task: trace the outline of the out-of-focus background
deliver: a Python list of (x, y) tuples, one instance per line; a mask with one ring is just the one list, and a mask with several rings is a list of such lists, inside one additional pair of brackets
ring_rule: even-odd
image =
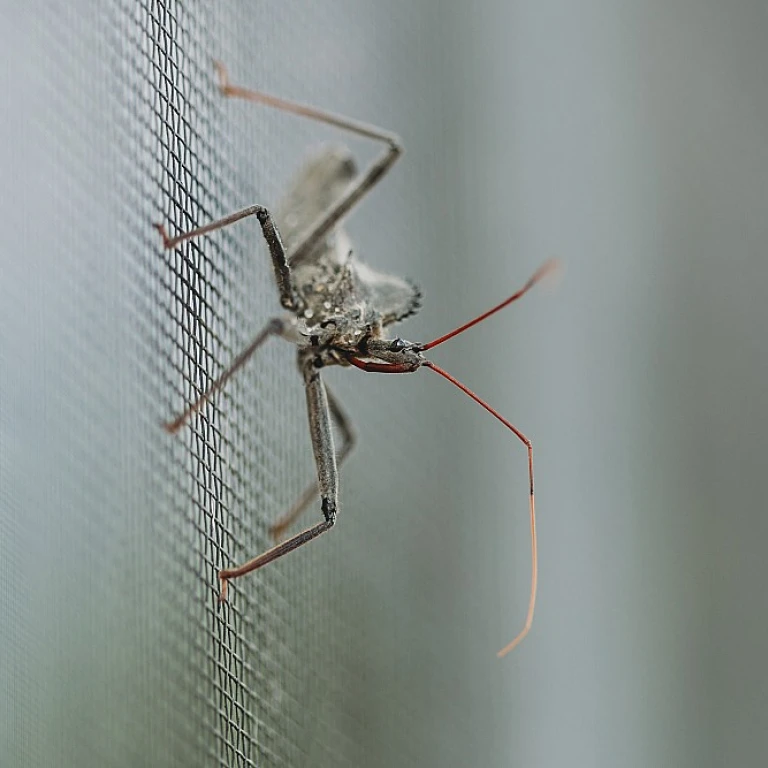
[[(768, 758), (767, 440), (768, 12), (763, 2), (405, 2), (169, 3), (85, 0), (69, 4), (4, 2), (0, 27), (0, 649), (0, 763), (4, 766), (507, 766), (763, 766)], [(279, 309), (267, 254), (255, 223), (245, 223), (166, 254), (150, 224), (164, 220), (175, 232), (257, 201), (273, 206), (312, 146), (329, 141), (349, 143), (364, 162), (376, 148), (296, 118), (218, 96), (211, 59), (226, 61), (235, 81), (377, 123), (402, 135), (407, 155), (347, 222), (360, 258), (423, 285), (425, 310), (401, 329), (406, 338), (428, 341), (507, 296), (550, 256), (562, 260), (562, 277), (432, 355), (531, 436), (535, 447), (540, 544), (539, 604), (532, 634), (503, 662), (494, 653), (520, 629), (529, 592), (525, 449), (479, 408), (434, 375), (375, 377), (344, 369), (327, 374), (357, 425), (360, 445), (342, 472), (342, 519), (332, 534), (234, 586), (228, 607), (217, 607), (216, 569), (265, 549), (269, 528), (313, 475), (303, 396), (289, 345), (273, 342), (193, 423), (173, 439), (159, 428)]]

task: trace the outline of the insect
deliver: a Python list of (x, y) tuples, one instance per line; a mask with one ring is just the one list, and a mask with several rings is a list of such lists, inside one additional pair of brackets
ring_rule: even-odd
[[(272, 319), (208, 389), (165, 427), (173, 434), (242, 367), (269, 338), (280, 337), (297, 345), (297, 364), (305, 386), (311, 440), (318, 478), (271, 530), (277, 544), (241, 566), (220, 570), (221, 600), (226, 600), (228, 581), (250, 573), (317, 538), (335, 525), (338, 511), (338, 470), (355, 443), (354, 432), (340, 403), (324, 383), (320, 374), (326, 366), (354, 367), (364, 372), (403, 374), (427, 368), (452, 383), (514, 433), (527, 449), (531, 554), (531, 587), (524, 627), (497, 655), (501, 658), (518, 645), (529, 632), (534, 614), (537, 584), (537, 546), (531, 440), (471, 390), (423, 355), (516, 301), (555, 266), (547, 261), (522, 288), (499, 304), (443, 336), (423, 344), (388, 335), (389, 327), (419, 311), (422, 293), (412, 282), (371, 269), (354, 255), (341, 221), (389, 170), (403, 152), (398, 136), (381, 129), (329, 112), (230, 84), (225, 66), (215, 62), (221, 94), (255, 102), (328, 124), (384, 144), (384, 152), (360, 175), (349, 150), (325, 148), (302, 169), (274, 216), (262, 205), (254, 205), (172, 238), (161, 224), (156, 224), (166, 250), (254, 215), (258, 221), (270, 253), (281, 304), (286, 313)], [(283, 541), (284, 533), (319, 495), (322, 520)], [(338, 426), (343, 444), (335, 451), (331, 422)]]

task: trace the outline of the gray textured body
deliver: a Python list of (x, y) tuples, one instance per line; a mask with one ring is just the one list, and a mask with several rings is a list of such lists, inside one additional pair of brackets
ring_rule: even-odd
[(274, 216), (287, 253), (300, 305), (298, 314), (306, 333), (326, 335), (323, 331), (333, 323), (339, 336), (344, 334), (343, 328), (358, 336), (363, 333), (378, 337), (384, 327), (414, 314), (420, 307), (421, 293), (418, 287), (406, 279), (374, 270), (359, 259), (341, 222), (299, 259), (295, 259), (292, 255), (304, 232), (334, 205), (358, 178), (357, 167), (350, 151), (344, 147), (326, 146), (308, 161), (295, 176), (286, 195), (279, 205)]

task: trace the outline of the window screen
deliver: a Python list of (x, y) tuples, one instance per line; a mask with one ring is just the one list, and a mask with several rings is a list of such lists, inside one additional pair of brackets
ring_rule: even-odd
[[(349, 226), (370, 263), (430, 283), (427, 296), (452, 285), (446, 275), (458, 261), (455, 221), (441, 225), (413, 179), (450, 181), (451, 165), (434, 161), (450, 155), (433, 132), (448, 116), (419, 114), (414, 107), (451, 59), (430, 34), (435, 19), (401, 5), (240, 4), (224, 10), (214, 3), (82, 2), (71, 4), (15, 4), (4, 9), (5, 90), (2, 250), (2, 502), (3, 716), (0, 720), (2, 765), (331, 766), (438, 764), (479, 754), (464, 713), (473, 702), (448, 670), (460, 662), (474, 618), (454, 615), (462, 568), (446, 572), (437, 555), (456, 556), (464, 502), (440, 486), (445, 473), (460, 471), (452, 438), (461, 424), (456, 397), (437, 387), (329, 373), (363, 439), (342, 475), (342, 519), (333, 534), (232, 587), (230, 603), (219, 607), (217, 571), (269, 547), (268, 525), (287, 509), (314, 474), (302, 390), (291, 347), (274, 341), (175, 437), (160, 426), (205, 388), (279, 307), (268, 258), (255, 222), (245, 223), (165, 253), (151, 224), (162, 221), (173, 234), (258, 201), (272, 206), (313, 143), (348, 142), (365, 162), (376, 148), (288, 116), (222, 98), (215, 87), (212, 59), (225, 60), (234, 80), (417, 135), (426, 149), (407, 173), (393, 172), (387, 194), (375, 191)], [(436, 303), (424, 337), (464, 318), (459, 299)], [(508, 617), (500, 613), (493, 633), (483, 629), (483, 664), (511, 635)], [(399, 64), (391, 47), (399, 28), (413, 57)], [(447, 665), (439, 675), (423, 662), (439, 653)], [(445, 250), (430, 271), (424, 255)], [(427, 422), (428, 407), (443, 408), (441, 418)]]

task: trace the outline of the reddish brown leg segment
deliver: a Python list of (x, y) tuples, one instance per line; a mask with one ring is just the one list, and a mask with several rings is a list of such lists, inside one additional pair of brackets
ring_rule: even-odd
[(164, 428), (171, 434), (176, 433), (184, 423), (202, 407), (215, 393), (219, 391), (234, 374), (245, 364), (262, 344), (270, 337), (282, 334), (285, 329), (285, 322), (280, 318), (272, 318), (255, 338), (233, 361), (230, 365), (220, 376), (202, 395), (173, 420), (164, 424)]
[(227, 68), (219, 61), (213, 61), (219, 77), (219, 88), (224, 95), (263, 104), (280, 110), (311, 119), (348, 131), (359, 136), (381, 142), (385, 145), (384, 151), (350, 187), (333, 206), (316, 221), (310, 223), (306, 230), (297, 239), (291, 253), (291, 263), (295, 265), (308, 255), (315, 247), (341, 220), (383, 177), (402, 154), (403, 150), (398, 136), (372, 125), (313, 107), (284, 99), (251, 89), (230, 84)]

